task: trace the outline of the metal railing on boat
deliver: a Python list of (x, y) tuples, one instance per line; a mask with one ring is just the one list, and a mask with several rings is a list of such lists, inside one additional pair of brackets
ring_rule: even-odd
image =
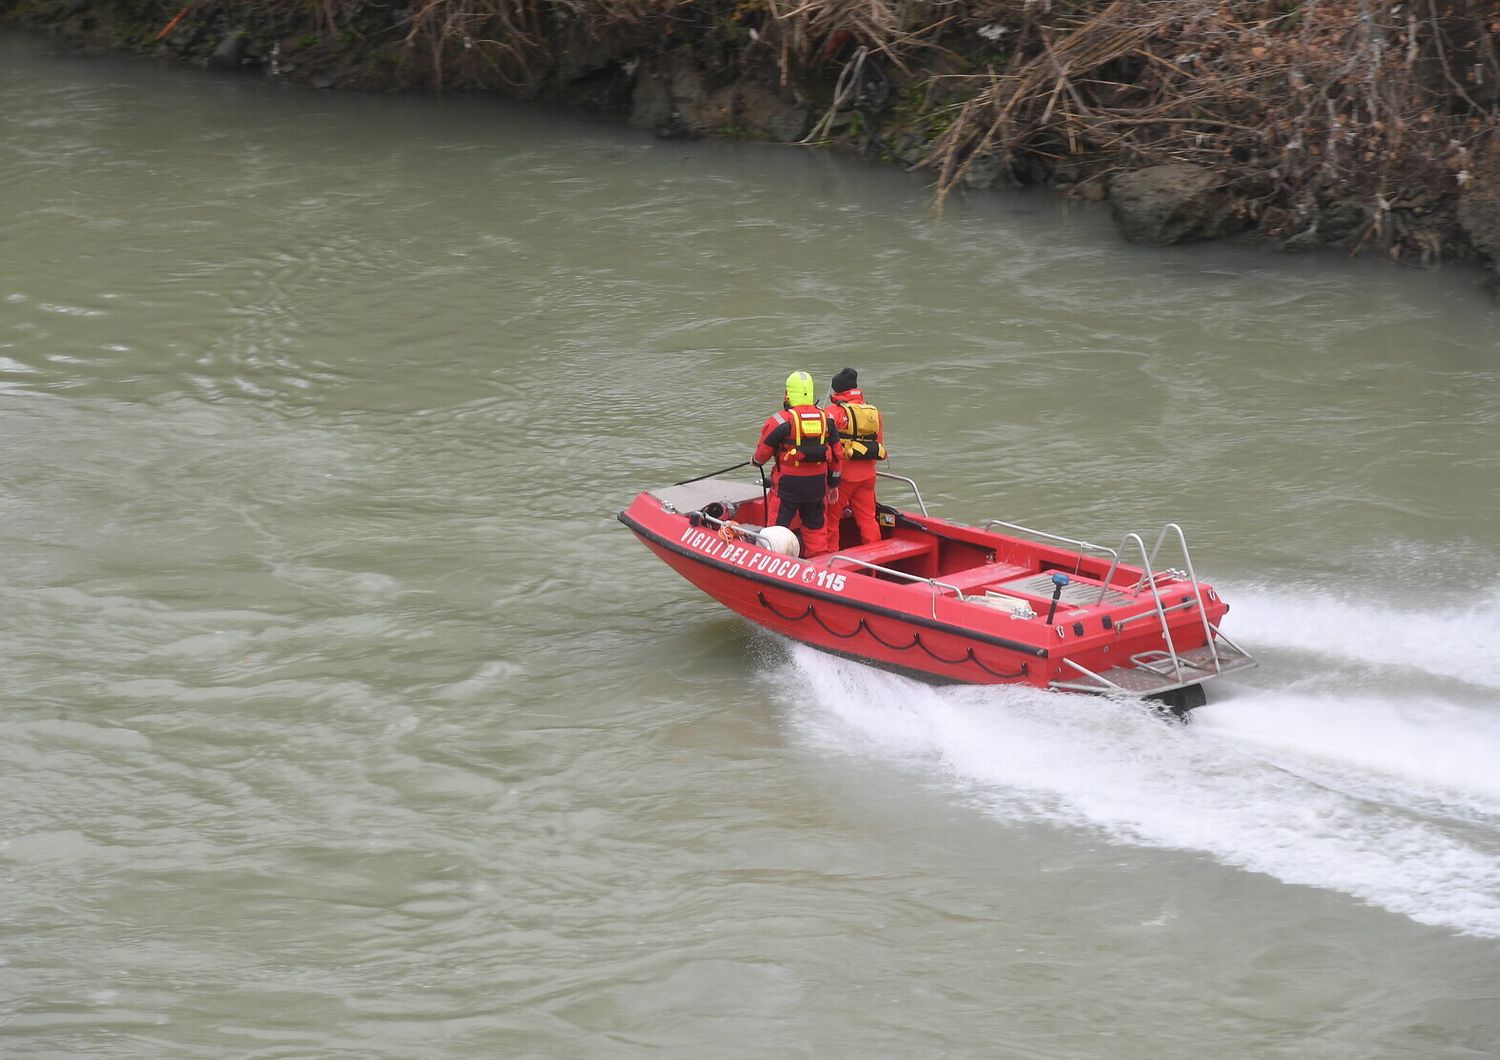
[[(1138, 653), (1130, 658), (1133, 669), (1171, 680), (1174, 689), (1254, 663), (1248, 653), (1214, 626), (1202, 604), (1204, 591), (1197, 578), (1183, 529), (1177, 523), (1164, 524), (1149, 552), (1138, 532), (1125, 533), (1116, 549), (992, 518), (981, 525), (987, 531), (998, 525), (1017, 532), (1110, 556), (1112, 564), (1100, 582), (1096, 605), (1109, 593), (1127, 547), (1133, 543), (1141, 556), (1141, 577), (1125, 591), (1136, 593), (1149, 588), (1153, 610), (1116, 621), (1116, 629), (1153, 616), (1159, 622), (1166, 648)], [(1205, 646), (1186, 654), (1178, 651), (1167, 616), (1175, 611), (1198, 610), (1205, 638)], [(1116, 669), (1114, 680), (1066, 657), (1062, 661), (1088, 679), (1088, 683), (1056, 681), (1054, 687), (1086, 691), (1113, 691), (1138, 695), (1141, 689), (1125, 687), (1122, 670)], [(1186, 570), (1155, 571), (1157, 557), (1170, 534), (1175, 536)], [(1161, 585), (1166, 583), (1187, 584), (1191, 595), (1186, 601), (1168, 606), (1162, 598)], [(1219, 649), (1222, 642), (1237, 657), (1229, 661)]]
[(931, 599), (931, 616), (935, 621), (937, 617), (936, 605), (938, 597), (937, 589), (942, 588), (950, 590), (962, 597), (962, 592), (957, 587), (937, 579), (915, 575), (853, 557), (832, 553), (827, 556), (823, 566), (830, 569), (835, 562), (855, 565), (881, 574), (890, 575), (914, 584), (926, 584), (934, 589)]
[(877, 470), (876, 474), (878, 478), (884, 478), (902, 482), (909, 486), (914, 496), (919, 509), (924, 517), (930, 515), (915, 481), (909, 478), (884, 471)]
[(770, 551), (776, 551), (775, 545), (763, 533), (765, 528), (731, 522), (699, 510), (688, 513), (689, 517), (718, 528), (731, 527), (734, 533), (741, 536), (752, 540), (760, 547)]

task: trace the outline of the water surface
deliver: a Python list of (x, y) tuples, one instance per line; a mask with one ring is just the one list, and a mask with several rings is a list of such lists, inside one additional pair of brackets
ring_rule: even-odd
[[(921, 177), (779, 146), (662, 142), (583, 116), (480, 100), (359, 97), (57, 52), (34, 39), (0, 37), (0, 418), (0, 629), (0, 1052), (12, 1057), (744, 1057), (1480, 1057), (1500, 1052), (1500, 687), (1498, 311), (1470, 273), (1213, 247), (1155, 250), (1121, 244), (1102, 210), (1022, 194), (957, 198), (938, 216)], [(1012, 689), (935, 688), (786, 645), (730, 617), (655, 560), (614, 519), (637, 490), (744, 461), (788, 371), (808, 369), (820, 384), (848, 364), (888, 416), (892, 470), (917, 479), (931, 508), (954, 519), (1005, 518), (1101, 542), (1181, 521), (1199, 567), (1233, 604), (1225, 627), (1264, 664), (1217, 687), (1194, 726), (1173, 729), (1126, 705)]]

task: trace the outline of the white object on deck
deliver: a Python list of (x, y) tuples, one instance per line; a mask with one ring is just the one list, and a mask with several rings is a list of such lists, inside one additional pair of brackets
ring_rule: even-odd
[(759, 531), (757, 535), (765, 546), (772, 550), (791, 557), (800, 557), (800, 544), (794, 532), (789, 528), (781, 526), (770, 526)]

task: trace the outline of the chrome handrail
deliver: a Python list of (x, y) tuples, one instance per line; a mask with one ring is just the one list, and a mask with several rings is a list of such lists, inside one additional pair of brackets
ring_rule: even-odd
[(926, 505), (915, 482), (909, 478), (884, 471), (877, 470), (876, 477), (887, 478), (903, 482), (909, 486), (914, 494), (919, 508), (924, 517), (929, 515)]
[[(1012, 529), (1019, 534), (1030, 534), (1034, 537), (1046, 538), (1050, 541), (1058, 541), (1062, 544), (1070, 544), (1080, 550), (1087, 549), (1093, 552), (1103, 552), (1115, 561), (1110, 570), (1115, 570), (1121, 560), (1118, 552), (1105, 544), (1095, 544), (1090, 541), (1078, 541), (1064, 535), (1020, 525), (1020, 523), (1009, 523), (1002, 519), (988, 519), (980, 524), (980, 529), (989, 529), (993, 526), (1002, 526), (1006, 529)], [(1100, 590), (1100, 600), (1104, 600), (1104, 592), (1110, 586), (1108, 581)], [(1080, 573), (1075, 566), (1073, 574)]]
[(1102, 675), (1065, 656), (1062, 661), (1091, 679), (1097, 681), (1100, 685), (1118, 692), (1126, 692), (1127, 690), (1117, 683), (1109, 680)]
[[(834, 553), (829, 555), (823, 565), (826, 569), (832, 567), (835, 561), (856, 565), (863, 568), (885, 574), (889, 574), (913, 583), (923, 583), (933, 587), (940, 587), (948, 589), (962, 596), (961, 590), (951, 584), (887, 567), (857, 558)], [(931, 618), (936, 619), (936, 602), (938, 595), (935, 591), (931, 598)]]
[(769, 551), (777, 551), (763, 533), (764, 527), (758, 529), (753, 529), (744, 524), (735, 523), (715, 517), (699, 510), (694, 512), (686, 513), (690, 516), (696, 516), (703, 522), (720, 527), (731, 526), (735, 534), (752, 539), (761, 547)]
[[(1149, 588), (1154, 606), (1153, 610), (1115, 622), (1118, 628), (1151, 614), (1159, 619), (1175, 677), (1182, 681), (1182, 664), (1166, 617), (1169, 612), (1198, 608), (1207, 644), (1216, 673), (1223, 668), (1216, 641), (1216, 629), (1209, 620), (1207, 610), (1202, 604), (1202, 594), (1183, 529), (1175, 522), (1163, 525), (1153, 546), (1148, 552), (1140, 535), (1132, 532), (1122, 538), (1119, 552), (1123, 553), (1129, 543), (1134, 542), (1142, 557), (1142, 575), (1132, 590), (1138, 592), (1144, 588)], [(1182, 573), (1191, 593), (1191, 600), (1167, 608), (1162, 601), (1160, 580), (1154, 570), (1157, 557), (1169, 534), (1175, 534), (1187, 570)], [(1119, 553), (1105, 576), (1099, 598), (1101, 602), (1119, 566)]]
[[(1142, 613), (1114, 621), (1113, 626), (1118, 629), (1122, 629), (1128, 625), (1141, 619), (1155, 616), (1156, 612), (1142, 612)], [(1163, 608), (1162, 613), (1172, 613), (1178, 611), (1189, 610), (1199, 605), (1194, 599), (1182, 603)]]
[(1106, 553), (1118, 560), (1118, 554), (1116, 550), (1108, 547), (1070, 538), (1050, 532), (1038, 530), (998, 519), (990, 519), (981, 524), (982, 530), (987, 530), (996, 525), (1010, 529), (1085, 549)]
[[(1132, 541), (1138, 546), (1143, 563), (1143, 568), (1148, 578), (1155, 612), (1161, 623), (1163, 637), (1173, 664), (1174, 675), (1178, 682), (1182, 680), (1181, 661), (1176, 649), (1157, 581), (1151, 574), (1151, 563), (1143, 540), (1140, 535), (1134, 532), (1129, 532), (1122, 537), (1120, 551), (1124, 552), (1127, 543)], [(1101, 590), (1101, 601), (1104, 594)]]
[[(1219, 627), (1210, 623), (1209, 626), (1215, 636), (1216, 640), (1221, 641), (1226, 644), (1236, 652), (1243, 656), (1249, 658), (1249, 652), (1231, 638), (1220, 631)], [(1217, 654), (1215, 653), (1216, 663), (1217, 661)]]
[[(1148, 574), (1154, 565), (1156, 557), (1169, 531), (1174, 531), (1181, 551), (1194, 601), (1201, 602), (1201, 591), (1182, 527), (1175, 523), (1166, 523), (1162, 528), (1149, 557)], [(1208, 645), (1217, 671), (1221, 666), (1212, 626), (1208, 619), (1207, 608), (1200, 608), (1200, 616)], [(1152, 577), (1153, 589), (1156, 578)]]

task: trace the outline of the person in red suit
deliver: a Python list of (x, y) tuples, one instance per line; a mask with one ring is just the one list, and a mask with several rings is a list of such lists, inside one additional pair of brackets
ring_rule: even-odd
[(833, 377), (827, 413), (837, 427), (841, 442), (843, 465), (837, 496), (832, 500), (827, 521), (833, 548), (837, 546), (838, 527), (845, 508), (851, 509), (862, 544), (869, 544), (880, 540), (880, 528), (877, 521), (875, 487), (878, 462), (888, 458), (884, 443), (883, 422), (879, 409), (868, 403), (858, 384), (857, 371), (852, 368), (844, 368)]
[(815, 390), (810, 374), (798, 370), (786, 379), (783, 409), (765, 420), (752, 460), (759, 466), (774, 459), (768, 523), (788, 527), (800, 516), (804, 556), (812, 557), (831, 551), (838, 543), (836, 538), (830, 543), (826, 532), (825, 509), (838, 490), (843, 459), (839, 434), (828, 414), (815, 404)]

